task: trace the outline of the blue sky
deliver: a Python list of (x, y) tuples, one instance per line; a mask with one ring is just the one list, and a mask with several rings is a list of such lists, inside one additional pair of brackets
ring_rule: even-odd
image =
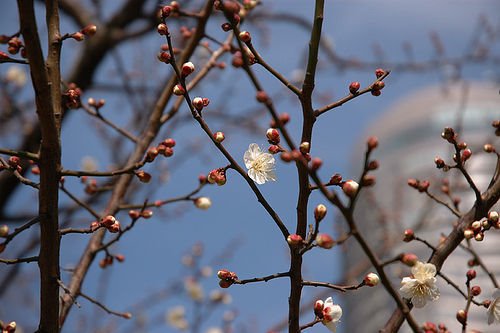
[[(94, 264), (84, 285), (86, 294), (96, 295), (101, 284), (107, 279), (104, 303), (115, 310), (127, 311), (128, 306), (186, 274), (179, 260), (197, 241), (202, 241), (206, 252), (201, 261), (205, 264), (223, 252), (228, 258), (222, 266), (237, 272), (240, 278), (256, 277), (284, 271), (288, 268), (287, 248), (278, 229), (267, 215), (241, 177), (230, 171), (225, 187), (206, 187), (201, 194), (212, 198), (213, 206), (207, 211), (199, 211), (186, 204), (168, 206), (153, 219), (142, 221), (131, 233), (126, 235), (114, 250), (126, 255), (126, 263), (114, 265), (103, 272)], [(327, 1), (323, 32), (340, 55), (371, 62), (376, 60), (372, 52), (373, 44), (379, 44), (389, 62), (405, 61), (402, 43), (410, 42), (417, 61), (432, 59), (435, 53), (428, 35), (434, 30), (441, 36), (447, 55), (463, 55), (476, 28), (479, 15), (484, 14), (497, 29), (500, 21), (500, 3), (496, 1), (422, 1), (416, 2), (353, 0), (349, 1)], [(320, 155), (324, 162), (321, 173), (324, 179), (339, 171), (346, 178), (357, 177), (350, 171), (354, 144), (369, 136), (367, 129), (372, 121), (397, 100), (423, 87), (441, 82), (448, 68), (438, 68), (422, 73), (393, 71), (386, 81), (386, 86), (381, 97), (363, 96), (320, 118), (313, 140), (312, 156)], [(166, 198), (186, 193), (197, 186), (197, 175), (225, 165), (225, 161), (205, 139), (195, 122), (187, 120), (174, 127), (167, 127), (167, 134), (177, 140), (176, 153), (166, 165), (175, 165), (177, 156), (188, 155), (188, 159), (170, 172), (168, 183), (144, 185), (145, 193), (155, 186), (153, 198)], [(237, 322), (252, 323), (254, 331), (262, 332), (287, 317), (288, 280), (284, 279), (265, 283), (231, 287), (228, 291), (234, 300), (228, 308), (238, 310)], [(252, 26), (247, 26), (259, 51), (267, 62), (289, 77), (304, 67), (303, 57), (309, 37), (308, 32), (292, 25), (278, 21), (265, 23), (265, 38)], [(75, 111), (63, 129), (63, 160), (67, 168), (78, 168), (84, 155), (97, 158), (101, 168), (106, 168), (109, 151), (102, 148), (101, 139), (92, 129), (95, 123), (81, 112)], [(257, 106), (247, 78), (238, 71), (229, 68), (218, 77), (209, 78), (210, 84), (193, 92), (211, 98), (210, 108), (220, 108), (234, 114), (246, 112)], [(316, 88), (317, 106), (346, 94), (349, 82), (357, 80), (366, 85), (373, 81), (373, 69), (340, 71), (321, 54)], [(289, 228), (293, 229), (297, 187), (294, 166), (278, 162), (277, 168), (278, 182), (263, 185), (261, 189)], [(162, 40), (153, 32), (137, 45), (117, 50), (125, 54), (129, 67), (150, 71), (143, 78), (145, 83), (154, 87), (171, 71), (155, 61), (155, 55)], [(329, 250), (315, 250), (305, 256), (304, 275), (311, 280), (339, 281), (342, 274), (341, 259), (343, 248)], [(220, 121), (207, 117), (207, 122), (226, 133), (226, 146), (240, 162), (244, 152), (252, 141), (266, 148), (265, 130), (270, 118), (265, 115), (258, 119), (262, 132), (258, 133), (216, 127), (222, 125)], [(260, 68), (254, 68), (265, 88), (273, 95), (280, 96), (274, 101), (279, 112), (288, 112), (292, 118), (289, 128), (296, 139), (300, 135), (300, 110), (296, 99)], [(93, 90), (84, 93), (84, 97), (107, 98), (106, 111), (115, 122), (126, 124), (131, 109), (126, 98)], [(104, 323), (112, 319), (82, 299), (82, 308), (73, 308), (66, 332), (83, 319), (91, 332), (94, 322)], [(312, 21), (313, 1), (263, 1), (271, 11), (295, 14)], [(64, 238), (61, 263), (64, 268), (74, 264), (86, 243), (87, 236), (75, 235)], [(465, 79), (481, 80), (500, 75), (495, 65), (466, 65), (461, 73)], [(0, 6), (0, 31), (15, 31), (15, 5), (3, 2)], [(191, 302), (185, 297), (173, 297), (148, 312), (149, 318), (155, 318), (172, 306), (183, 304), (192, 309)], [(32, 321), (19, 313), (19, 306), (0, 310), (1, 319), (10, 318), (29, 322), (28, 327), (36, 322), (36, 310), (32, 310)], [(111, 59), (106, 59), (96, 81), (105, 84), (116, 77)], [(36, 282), (35, 265), (23, 268), (27, 288)], [(217, 278), (213, 275), (202, 282), (207, 294), (217, 288)], [(334, 230), (334, 211), (331, 207), (323, 226), (328, 233)], [(215, 311), (201, 331), (220, 322), (221, 310)], [(33, 199), (33, 193), (19, 192), (15, 203), (26, 203)], [(209, 27), (218, 38), (224, 37), (218, 21)], [(70, 57), (79, 49), (70, 41), (64, 57)], [(150, 332), (175, 332), (164, 325), (156, 325)], [(195, 155), (188, 150), (192, 142), (200, 142), (200, 151)], [(4, 296), (17, 305), (22, 304), (13, 291)], [(74, 224), (86, 226), (90, 219), (83, 214)], [(310, 210), (323, 199), (316, 194), (311, 197)], [(318, 291), (306, 289), (304, 300), (309, 300)], [(69, 185), (81, 194), (78, 181), (70, 181)], [(325, 332), (324, 327), (316, 326), (307, 332)], [(128, 332), (131, 326), (120, 324), (121, 332)], [(303, 322), (313, 319), (312, 311), (303, 318)], [(237, 247), (226, 250), (230, 242), (237, 242)], [(69, 32), (76, 28), (63, 21)], [(228, 84), (235, 86), (236, 90), (225, 91)], [(499, 55), (498, 42), (492, 49)], [(63, 279), (68, 280), (70, 275), (63, 274)], [(1, 65), (2, 74), (7, 65)]]

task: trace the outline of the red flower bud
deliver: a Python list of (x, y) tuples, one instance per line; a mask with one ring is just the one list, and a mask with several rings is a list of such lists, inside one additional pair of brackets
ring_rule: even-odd
[(351, 94), (353, 94), (357, 93), (360, 88), (360, 83), (356, 81), (355, 82), (351, 82), (349, 86), (349, 90)]

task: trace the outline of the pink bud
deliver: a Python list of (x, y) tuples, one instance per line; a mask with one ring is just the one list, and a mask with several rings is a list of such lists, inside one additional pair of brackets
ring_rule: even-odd
[(163, 19), (164, 17), (164, 19), (170, 16), (170, 15), (172, 11), (172, 7), (170, 6), (163, 6), (161, 9), (161, 15)]
[(135, 174), (141, 182), (145, 183), (149, 183), (151, 179), (152, 178), (150, 174), (142, 170), (140, 170), (135, 173)]
[(256, 96), (257, 101), (261, 103), (267, 103), (269, 100), (269, 98), (266, 92), (264, 91), (257, 91)]
[(136, 219), (137, 219), (141, 216), (139, 211), (135, 210), (130, 210), (128, 213), (129, 217), (135, 220)]
[(478, 285), (471, 287), (471, 293), (473, 296), (477, 296), (481, 294), (481, 290), (480, 286), (476, 286)]
[(408, 266), (413, 266), (418, 262), (418, 258), (415, 254), (411, 253), (405, 253), (401, 259), (401, 262)]
[(335, 243), (335, 242), (332, 237), (327, 234), (321, 233), (323, 234), (318, 234), (316, 237), (316, 242), (318, 246), (325, 249), (329, 249), (333, 247)]
[(342, 181), (342, 176), (339, 174), (338, 173), (334, 174), (331, 178), (330, 177), (329, 184), (334, 185), (339, 185)]
[(191, 62), (187, 62), (183, 64), (181, 69), (181, 73), (183, 76), (187, 76), (194, 72), (195, 68), (194, 64)]
[(314, 305), (314, 311), (315, 315), (321, 319), (322, 319), (323, 315), (324, 302), (321, 300), (317, 300)]
[(378, 67), (375, 71), (375, 74), (377, 78), (378, 78), (382, 77), (385, 73), (385, 71), (383, 69), (379, 68)]
[(357, 192), (359, 187), (358, 183), (352, 180), (348, 180), (342, 185), (342, 189), (345, 194), (351, 198), (355, 196)]
[(249, 32), (247, 31), (241, 31), (239, 34), (239, 38), (242, 42), (247, 43), (251, 42), (251, 36)]
[(367, 139), (367, 146), (370, 151), (378, 147), (378, 138), (374, 136), (372, 136)]
[(299, 150), (304, 154), (305, 154), (310, 152), (310, 143), (308, 142), (302, 142), (299, 146)]
[(74, 32), (76, 33), (71, 34), (71, 38), (72, 38), (77, 41), (83, 41), (85, 39), (85, 35), (83, 33), (79, 32)]
[(464, 324), (467, 322), (467, 312), (464, 310), (459, 310), (458, 312), (457, 310), (456, 317), (457, 321), (463, 325)]
[(468, 239), (472, 239), (474, 236), (474, 231), (471, 229), (465, 229), (464, 232), (464, 238)]
[(225, 138), (225, 136), (223, 132), (217, 131), (219, 132), (214, 133), (214, 135), (213, 136), (215, 141), (219, 143), (223, 142)]
[(141, 217), (146, 218), (144, 219), (148, 219), (152, 217), (153, 215), (153, 211), (151, 210), (145, 210), (141, 212)]
[(91, 36), (95, 35), (96, 31), (97, 33), (97, 29), (96, 25), (92, 24), (90, 24), (88, 25), (82, 29), (81, 28), (81, 32), (85, 35), (90, 37)]
[(351, 94), (353, 94), (357, 93), (360, 88), (360, 83), (356, 81), (355, 82), (351, 82), (349, 86), (349, 90)]
[(186, 91), (185, 90), (181, 84), (178, 84), (174, 86), (173, 91), (174, 95), (179, 96), (180, 96), (184, 95)]
[(404, 236), (403, 241), (405, 242), (409, 242), (415, 239), (414, 231), (411, 229), (406, 229), (404, 232)]
[(472, 151), (470, 149), (466, 149), (462, 151), (461, 158), (462, 162), (464, 162), (468, 160), (471, 156), (472, 155)]
[(320, 204), (316, 206), (314, 212), (314, 216), (316, 221), (320, 221), (326, 216), (327, 212), (327, 208), (325, 205), (321, 204)]
[(109, 227), (115, 223), (116, 221), (115, 217), (111, 215), (108, 215), (102, 219), (100, 223), (105, 227)]
[(203, 108), (204, 107), (203, 100), (201, 97), (196, 97), (192, 100), (192, 104), (195, 109), (199, 111), (201, 111)]
[(364, 280), (363, 280), (366, 285), (372, 287), (377, 285), (380, 281), (380, 279), (378, 275), (374, 273), (368, 273), (364, 278)]
[(169, 52), (163, 51), (159, 53), (157, 57), (160, 62), (169, 63), (170, 63), (171, 56)]
[(321, 159), (316, 157), (317, 158), (313, 158), (311, 164), (311, 169), (314, 171), (318, 170), (321, 166), (323, 162), (322, 161)]
[(269, 153), (274, 154), (276, 154), (280, 152), (281, 150), (281, 148), (277, 145), (270, 145), (268, 149)]
[(100, 227), (100, 225), (97, 221), (93, 221), (90, 225), (90, 228), (92, 232), (96, 230)]
[(120, 225), (119, 221), (115, 221), (112, 225), (107, 228), (109, 232), (114, 233), (118, 233), (120, 230)]
[(292, 246), (296, 246), (299, 245), (303, 243), (303, 239), (300, 235), (296, 234), (290, 234), (289, 236), (288, 234), (287, 240), (288, 244)]
[(475, 278), (477, 274), (475, 270), (473, 269), (471, 269), (467, 271), (466, 275), (468, 280), (471, 280)]
[(280, 135), (277, 129), (273, 128), (269, 128), (266, 132), (266, 136), (270, 143), (274, 144), (278, 144), (280, 141)]

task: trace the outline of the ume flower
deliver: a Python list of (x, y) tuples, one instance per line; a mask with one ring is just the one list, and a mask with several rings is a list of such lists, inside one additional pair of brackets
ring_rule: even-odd
[(248, 176), (258, 184), (263, 184), (268, 181), (276, 181), (276, 176), (274, 171), (275, 165), (275, 160), (272, 154), (266, 153), (261, 151), (260, 147), (256, 144), (252, 142), (247, 150), (244, 155), (244, 161), (245, 165), (248, 170)]
[(440, 294), (439, 290), (435, 284), (436, 282), (436, 269), (435, 265), (418, 261), (412, 268), (413, 277), (404, 277), (401, 282), (402, 286), (399, 291), (403, 297), (411, 300), (413, 304), (416, 308), (421, 308), (425, 305), (427, 301), (434, 301), (438, 299)]

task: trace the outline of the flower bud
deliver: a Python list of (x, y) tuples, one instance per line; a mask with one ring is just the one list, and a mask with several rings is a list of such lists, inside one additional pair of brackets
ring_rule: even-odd
[(231, 30), (232, 28), (230, 23), (226, 22), (221, 25), (221, 29), (225, 32), (227, 32)]
[(305, 154), (310, 152), (310, 143), (308, 142), (302, 142), (299, 147), (300, 153), (301, 151), (304, 155)]
[(184, 87), (180, 84), (178, 84), (174, 86), (173, 91), (174, 95), (179, 96), (184, 95), (186, 91), (185, 91)]
[(133, 219), (138, 219), (141, 215), (140, 216), (140, 211), (134, 210), (130, 210), (128, 213), (129, 217)]
[(457, 311), (456, 316), (457, 321), (463, 325), (464, 324), (467, 322), (467, 312), (465, 310), (461, 309), (462, 310)]
[(316, 242), (318, 246), (325, 249), (329, 249), (333, 247), (335, 243), (335, 242), (332, 237), (327, 234), (321, 233), (323, 234), (318, 234), (316, 237)]
[(360, 88), (360, 83), (356, 81), (355, 82), (351, 82), (349, 86), (349, 90), (351, 94), (353, 94), (357, 93)]
[(488, 214), (488, 222), (494, 226), (499, 222), (499, 215), (497, 211), (490, 211)]
[(379, 162), (377, 160), (373, 160), (368, 163), (367, 170), (373, 171), (374, 170), (378, 169), (379, 167)]
[(375, 74), (377, 78), (378, 78), (382, 77), (385, 73), (385, 71), (383, 69), (379, 68), (378, 67), (375, 71)]
[(314, 305), (314, 311), (315, 315), (321, 319), (323, 317), (323, 313), (324, 303), (322, 300), (317, 300)]
[(378, 147), (378, 138), (375, 136), (370, 136), (366, 142), (367, 147), (368, 145), (368, 150), (372, 151), (374, 149)]
[(300, 235), (296, 234), (291, 234), (287, 236), (287, 243), (292, 246), (295, 246), (300, 245), (303, 243), (303, 239)]
[(280, 141), (280, 135), (277, 129), (273, 128), (269, 128), (266, 132), (266, 136), (270, 143), (274, 144), (278, 144)]
[(204, 106), (203, 99), (200, 97), (196, 97), (192, 100), (192, 104), (195, 109), (199, 111), (201, 111), (202, 110)]
[(5, 238), (9, 233), (9, 227), (6, 225), (1, 225), (0, 228), (0, 237), (4, 237)]
[(373, 89), (372, 89), (370, 93), (371, 93), (372, 96), (380, 96), (381, 94), (381, 90)]
[(157, 56), (158, 60), (161, 62), (168, 63), (166, 64), (170, 63), (171, 57), (170, 53), (165, 51), (161, 51), (163, 52), (159, 52)]
[(281, 148), (277, 145), (271, 145), (270, 147), (269, 145), (268, 152), (272, 154), (276, 154), (280, 152), (281, 150)]
[(148, 173), (142, 170), (140, 170), (135, 173), (135, 174), (141, 182), (145, 183), (149, 183), (151, 179), (151, 175)]
[(446, 127), (441, 134), (441, 137), (451, 143), (454, 143), (456, 139), (456, 135), (453, 129), (454, 128)]
[(234, 283), (231, 281), (225, 280), (221, 280), (220, 279), (219, 284), (220, 287), (226, 289), (224, 288), (228, 288)]
[(191, 62), (187, 62), (183, 64), (181, 69), (181, 73), (183, 76), (187, 76), (194, 72), (195, 68), (194, 64)]
[(89, 36), (89, 37), (95, 35), (95, 34), (97, 31), (97, 26), (93, 24), (88, 24), (90, 25), (85, 26), (81, 31), (84, 35)]
[(76, 32), (70, 35), (71, 37), (72, 38), (77, 41), (83, 41), (85, 39), (85, 35), (83, 33), (79, 32)]
[(464, 230), (464, 238), (467, 239), (472, 239), (474, 236), (474, 232), (473, 230), (468, 228)]
[(480, 233), (475, 234), (474, 239), (477, 241), (483, 241), (484, 239), (484, 233), (482, 232), (478, 232)]
[(161, 17), (164, 19), (170, 16), (170, 15), (172, 11), (173, 10), (171, 6), (163, 6), (161, 9)]
[(210, 208), (212, 204), (210, 198), (206, 197), (201, 197), (194, 200), (194, 203), (197, 208), (204, 210), (206, 210)]
[(293, 159), (292, 153), (288, 151), (284, 151), (280, 156), (281, 160), (288, 163), (289, 162), (293, 161), (294, 157)]
[(145, 161), (148, 162), (153, 162), (154, 160), (158, 155), (158, 151), (156, 147), (150, 147), (146, 153)]
[(10, 333), (12, 333), (16, 331), (17, 325), (15, 321), (13, 321), (8, 324), (8, 325), (3, 328), (5, 332)]
[(439, 157), (435, 157), (434, 161), (436, 165), (437, 168), (440, 169), (445, 167), (446, 165), (443, 159)]
[(317, 157), (316, 157), (312, 159), (311, 164), (311, 170), (315, 171), (319, 169), (323, 163), (321, 159)]
[(102, 226), (98, 223), (100, 222), (94, 221), (92, 222), (91, 222), (90, 226), (90, 230), (93, 232), (98, 229), (100, 228), (98, 227)]
[(372, 89), (377, 91), (378, 89), (378, 91), (382, 90), (385, 86), (385, 83), (382, 81), (378, 81), (373, 84)]
[(418, 258), (415, 254), (411, 253), (406, 253), (402, 256), (401, 261), (401, 262), (408, 266), (413, 266), (418, 262)]
[(251, 42), (251, 36), (249, 32), (247, 31), (241, 31), (239, 34), (239, 38), (242, 42), (247, 43)]
[(483, 150), (487, 153), (491, 153), (495, 152), (495, 149), (493, 145), (491, 144), (486, 144), (483, 146)]
[(464, 149), (462, 152), (461, 157), (461, 161), (464, 162), (468, 160), (471, 156), (472, 155), (472, 151), (469, 149)]
[(474, 279), (475, 278), (477, 273), (476, 272), (474, 269), (469, 269), (466, 274), (467, 278), (469, 281)]
[(318, 204), (315, 208), (314, 213), (315, 220), (319, 222), (320, 221), (326, 216), (327, 212), (327, 208), (326, 206), (322, 204)]
[(119, 221), (115, 221), (112, 225), (107, 228), (109, 232), (113, 233), (117, 233), (120, 232), (120, 223)]
[(225, 136), (223, 132), (217, 131), (219, 132), (214, 133), (213, 136), (215, 141), (219, 143), (223, 142), (225, 138)]
[(278, 118), (279, 118), (279, 120), (282, 125), (286, 125), (289, 122), (291, 118), (289, 114), (287, 113), (281, 113)]
[(163, 35), (163, 36), (168, 34), (168, 28), (166, 24), (162, 23), (160, 23), (159, 25), (158, 23), (157, 29), (157, 33), (158, 31), (159, 35)]
[(257, 91), (256, 96), (256, 100), (261, 103), (265, 103), (269, 102), (269, 97), (265, 91)]
[(477, 296), (481, 294), (481, 290), (480, 286), (476, 286), (478, 285), (471, 287), (471, 293), (473, 296)]
[(376, 177), (373, 175), (366, 175), (362, 177), (362, 182), (361, 182), (363, 186), (373, 186), (376, 182)]
[(374, 273), (371, 272), (364, 277), (364, 280), (363, 280), (366, 285), (372, 287), (377, 285), (380, 281), (380, 279), (378, 275)]
[(100, 224), (107, 228), (114, 224), (116, 221), (115, 217), (111, 215), (109, 215), (100, 220)]
[(348, 196), (352, 198), (356, 195), (357, 192), (359, 187), (358, 183), (352, 180), (348, 180), (342, 185), (342, 189), (344, 193)]
[(403, 241), (405, 242), (409, 242), (415, 239), (414, 231), (411, 229), (406, 229), (404, 232), (404, 236)]
[(151, 210), (145, 210), (140, 213), (142, 218), (148, 219), (152, 217), (153, 215), (153, 211)]
[(115, 255), (116, 260), (119, 262), (124, 262), (125, 260), (125, 256), (122, 254), (119, 254)]
[(342, 181), (342, 176), (339, 174), (338, 173), (334, 174), (331, 178), (330, 177), (329, 184), (334, 185), (339, 185)]
[(230, 278), (231, 274), (230, 274), (231, 272), (225, 269), (224, 269), (217, 271), (217, 277), (222, 280), (224, 280)]

